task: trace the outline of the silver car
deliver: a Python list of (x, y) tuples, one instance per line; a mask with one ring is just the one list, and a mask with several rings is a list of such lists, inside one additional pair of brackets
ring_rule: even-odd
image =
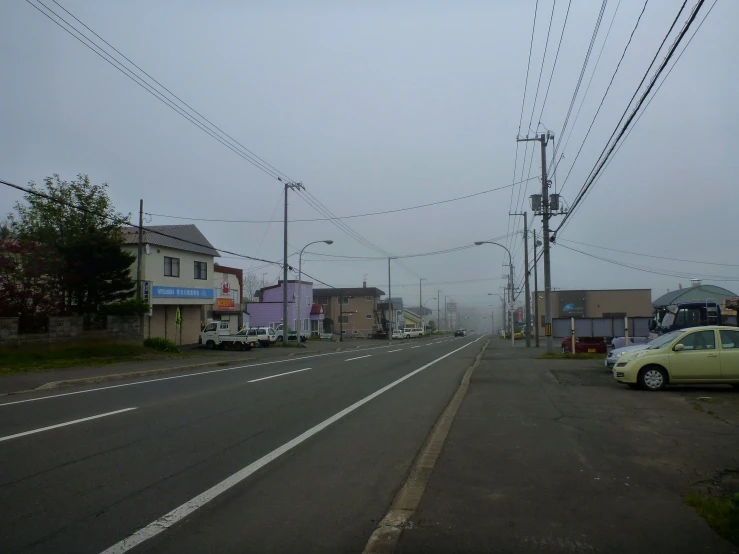
[(641, 344), (625, 347), (613, 349), (608, 355), (605, 360), (605, 365), (609, 368), (613, 368), (621, 356), (625, 355), (625, 354), (645, 349), (649, 347), (649, 343), (645, 344)]

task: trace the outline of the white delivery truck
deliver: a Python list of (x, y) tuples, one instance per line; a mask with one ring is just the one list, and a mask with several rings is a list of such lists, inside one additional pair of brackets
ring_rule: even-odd
[(231, 348), (239, 350), (249, 350), (258, 344), (258, 335), (249, 333), (247, 328), (235, 333), (231, 333), (230, 326), (228, 321), (212, 321), (204, 328), (199, 337), (199, 343), (212, 349), (219, 348)]

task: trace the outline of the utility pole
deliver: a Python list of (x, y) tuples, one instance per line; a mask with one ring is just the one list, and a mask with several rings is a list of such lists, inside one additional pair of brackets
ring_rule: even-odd
[(447, 304), (447, 297), (446, 295), (444, 296), (445, 300), (445, 308), (444, 315), (445, 317), (444, 330), (447, 331), (449, 330), (448, 316), (447, 309), (448, 311)]
[(393, 319), (394, 311), (392, 306), (391, 285), (391, 257), (388, 257), (388, 322), (387, 320), (388, 326), (387, 331), (388, 335), (388, 339), (391, 343), (392, 340), (393, 324)]
[(437, 290), (437, 310), (436, 323), (436, 327), (437, 331), (441, 331), (440, 322), (440, 294), (441, 290)]
[(549, 139), (554, 137), (551, 133), (547, 132), (533, 138), (517, 139), (518, 142), (527, 141), (536, 141), (540, 142), (541, 150), (542, 178), (542, 210), (543, 242), (544, 273), (545, 285), (545, 326), (546, 348), (547, 353), (553, 353), (553, 344), (551, 332), (552, 318), (551, 279), (550, 254), (550, 237), (549, 220), (551, 216), (550, 211), (549, 184), (547, 176), (546, 147)]
[(339, 289), (339, 310), (338, 308), (340, 323), (340, 342), (343, 342), (343, 335), (344, 337), (343, 328), (343, 305), (342, 301), (343, 297), (343, 293), (341, 289)]
[(519, 216), (523, 216), (524, 220), (523, 234), (524, 238), (524, 260), (525, 270), (524, 274), (525, 280), (525, 312), (526, 346), (531, 347), (530, 332), (531, 321), (530, 292), (528, 260), (528, 238), (527, 215), (526, 211), (521, 213), (509, 213), (509, 215)]
[(423, 278), (419, 278), (419, 312), (421, 329), (422, 333), (424, 331), (423, 316), (422, 290), (422, 281), (427, 279)]
[(538, 267), (537, 250), (538, 242), (536, 236), (536, 231), (534, 228), (533, 232), (534, 254), (534, 298), (535, 340), (535, 345), (538, 349), (540, 345), (539, 340), (539, 315), (538, 292), (538, 280), (537, 265)]
[(278, 177), (278, 180), (284, 184), (284, 229), (283, 252), (283, 315), (282, 319), (283, 327), (283, 341), (287, 344), (288, 334), (288, 298), (287, 294), (288, 268), (288, 191), (291, 189), (295, 190), (306, 189), (301, 183), (290, 182), (284, 181)]
[[(143, 244), (143, 199), (140, 199), (139, 221), (138, 234), (137, 263), (136, 276), (136, 298), (140, 300), (142, 297), (142, 284), (141, 280), (142, 276), (142, 266)], [(143, 327), (142, 332), (143, 334)]]

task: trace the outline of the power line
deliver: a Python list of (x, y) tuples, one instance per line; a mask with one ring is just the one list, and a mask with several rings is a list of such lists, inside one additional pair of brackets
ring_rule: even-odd
[[(526, 74), (525, 84), (518, 127), (517, 138), (520, 136), (526, 97), (532, 51), (538, 10), (538, 0), (536, 0), (530, 42), (530, 46)], [(518, 153), (519, 149), (519, 141), (516, 141), (516, 150), (514, 162), (514, 169), (512, 182), (515, 182), (516, 178)], [(514, 191), (512, 188), (509, 205), (509, 212), (513, 210), (513, 197)], [(506, 233), (510, 233), (510, 227), (511, 219), (509, 215)], [(529, 146), (527, 142), (525, 146)], [(524, 157), (524, 164), (525, 162), (525, 155)]]
[[(330, 218), (290, 219), (289, 222), (317, 222), (328, 221), (331, 219), (348, 219), (365, 217), (389, 214), (408, 211), (457, 201), (467, 199), (505, 189), (521, 183), (510, 184), (463, 196), (435, 202), (409, 207), (390, 210)], [(175, 219), (195, 221), (220, 222), (229, 223), (245, 223), (260, 224), (283, 223), (283, 220), (244, 220), (222, 219), (199, 218), (147, 212), (146, 215)], [(537, 177), (533, 177), (527, 180), (539, 179)]]
[[(651, 80), (649, 84), (621, 129), (603, 158), (603, 153), (594, 166), (567, 214), (554, 232), (553, 237), (571, 217), (579, 204), (592, 186), (595, 180), (602, 170), (605, 164), (612, 154), (619, 141), (623, 136), (654, 86), (657, 80), (671, 59), (677, 47), (680, 43), (695, 19), (705, 0), (698, 0), (691, 14), (673, 43)], [(607, 143), (604, 152), (609, 147)]]
[(678, 258), (661, 256), (653, 254), (647, 254), (623, 250), (577, 241), (569, 239), (559, 239), (557, 244), (561, 244), (562, 241), (600, 249), (638, 256), (646, 257), (650, 258), (689, 263), (727, 267), (739, 267), (739, 264), (720, 263), (703, 261), (682, 259)]
[(692, 278), (699, 277), (715, 281), (739, 281), (739, 278), (732, 278), (723, 276), (701, 275), (678, 272), (669, 272), (647, 267), (639, 266), (602, 257), (579, 250), (559, 243), (559, 246), (568, 250), (615, 265), (649, 273), (679, 278)]
[[(590, 124), (586, 134), (571, 165), (560, 191), (560, 195), (566, 185), (567, 181), (587, 139), (598, 116), (614, 80), (641, 20), (649, 0), (645, 0), (643, 7), (633, 28), (623, 52), (606, 89), (595, 114)], [(684, 8), (686, 0), (685, 1), (680, 11)], [(671, 26), (670, 31), (673, 30)]]
[[(558, 57), (560, 50), (567, 23), (572, 0), (569, 0), (566, 13), (555, 56), (547, 87), (540, 113), (538, 120), (540, 124), (545, 106), (547, 101), (550, 88), (557, 63)], [(550, 21), (550, 28), (551, 26), (551, 19)], [(554, 5), (553, 10), (554, 12)]]

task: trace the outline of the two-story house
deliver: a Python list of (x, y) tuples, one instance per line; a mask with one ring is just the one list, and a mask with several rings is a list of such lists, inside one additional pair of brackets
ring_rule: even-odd
[[(143, 233), (143, 253), (141, 261), (142, 285), (145, 297), (153, 307), (149, 316), (144, 318), (143, 337), (163, 337), (179, 344), (196, 344), (208, 310), (212, 308), (215, 296), (212, 278), (215, 258), (220, 255), (195, 225), (178, 225), (148, 226)], [(124, 249), (136, 255), (138, 247), (138, 227), (124, 228)], [(136, 260), (131, 267), (132, 276), (136, 280), (137, 264)]]
[[(314, 308), (314, 294), (312, 282), (293, 280), (287, 280), (287, 295), (288, 327), (292, 330), (297, 330), (298, 316), (298, 296), (300, 296), (300, 318), (303, 322), (301, 329), (306, 332), (317, 334), (322, 333), (323, 314), (321, 310)], [(245, 310), (249, 313), (250, 326), (265, 326), (276, 327), (282, 322), (283, 314), (283, 281), (280, 280), (277, 285), (262, 288), (258, 293), (259, 302), (250, 302)]]
[(333, 333), (339, 333), (342, 326), (345, 334), (359, 336), (368, 338), (383, 329), (382, 322), (382, 315), (378, 308), (379, 298), (386, 293), (375, 287), (367, 287), (365, 281), (362, 287), (352, 288), (330, 288), (314, 289), (315, 302), (323, 306), (325, 316), (330, 322)]
[(248, 325), (248, 320), (244, 319), (249, 316), (243, 313), (243, 269), (222, 266), (215, 262), (212, 279), (215, 296), (210, 312), (207, 314), (208, 320), (213, 319), (229, 321), (230, 329), (234, 330), (238, 329), (243, 325)]

